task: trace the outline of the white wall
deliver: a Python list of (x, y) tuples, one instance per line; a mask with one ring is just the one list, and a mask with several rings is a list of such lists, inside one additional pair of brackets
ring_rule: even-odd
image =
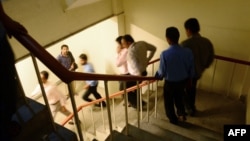
[[(124, 15), (126, 23), (126, 32), (132, 34), (136, 40), (144, 40), (150, 42), (158, 47), (155, 58), (159, 57), (160, 52), (168, 47), (165, 40), (165, 28), (171, 26), (175, 26), (179, 29), (181, 36), (180, 41), (186, 39), (185, 31), (183, 25), (186, 19), (191, 17), (195, 17), (199, 20), (201, 28), (201, 35), (210, 39), (214, 45), (216, 55), (220, 55), (248, 61), (250, 60), (249, 52), (250, 52), (249, 42), (250, 34), (250, 21), (249, 17), (250, 9), (249, 10), (250, 0), (241, 0), (237, 1), (233, 0), (208, 0), (210, 1), (186, 0), (126, 0), (124, 3)], [(235, 72), (233, 70), (233, 64), (221, 62), (219, 62), (220, 67), (217, 67), (216, 74), (216, 79), (212, 89), (218, 91), (223, 94), (226, 94), (229, 87), (233, 97), (239, 98), (241, 94), (245, 95), (248, 94), (249, 86), (249, 78), (244, 83), (244, 78), (248, 78), (250, 73), (247, 67), (243, 67), (240, 65), (236, 65)], [(205, 74), (201, 80), (200, 88), (211, 89), (211, 82), (214, 64), (212, 67), (205, 72)], [(236, 77), (231, 78), (232, 74), (233, 73), (237, 73)], [(232, 78), (233, 84), (231, 87), (230, 84)]]
[[(43, 46), (50, 44), (70, 35), (79, 31), (90, 25), (113, 15), (112, 0), (100, 0), (90, 4), (78, 7), (66, 11), (67, 6), (65, 0), (9, 0), (7, 1), (3, 1), (3, 6), (7, 14), (15, 20), (19, 22), (24, 25), (27, 29), (30, 35), (35, 39)], [(23, 47), (14, 40), (11, 40), (11, 45), (15, 46), (14, 51), (16, 58), (20, 58), (28, 53)]]
[[(124, 19), (121, 19), (119, 24), (119, 34), (127, 33), (131, 33), (136, 40), (145, 40), (157, 46), (157, 51), (154, 58), (158, 58), (161, 51), (168, 47), (164, 38), (166, 26), (175, 26), (180, 30), (181, 36), (180, 40), (186, 39), (183, 23), (188, 17), (195, 17), (199, 19), (201, 27), (201, 35), (210, 38), (214, 45), (216, 54), (246, 60), (250, 60), (248, 42), (250, 35), (250, 20), (248, 17), (250, 2), (249, 0), (212, 0), (206, 1), (188, 0), (178, 0), (174, 1), (168, 0), (124, 0), (123, 3), (109, 0), (103, 0), (102, 2), (86, 7), (81, 7), (65, 13), (63, 10), (64, 6), (61, 0), (49, 1), (51, 0), (25, 0), (21, 1), (17, 0), (12, 0), (4, 2), (4, 7), (8, 13), (27, 27), (31, 35), (43, 45), (51, 43), (64, 35), (68, 35), (89, 24), (103, 17), (102, 12), (107, 15), (112, 14), (112, 10), (116, 11), (111, 5), (115, 3), (117, 4), (116, 8), (121, 9), (122, 5), (124, 6)], [(64, 41), (61, 43), (68, 43), (75, 57), (78, 57), (80, 52), (86, 52), (90, 57), (90, 61), (92, 61), (98, 73), (113, 73), (115, 69), (112, 58), (115, 53), (113, 49), (115, 45), (114, 40), (118, 34), (116, 30), (117, 26), (109, 28), (86, 29), (89, 33), (82, 33), (81, 37), (74, 39), (70, 39), (73, 41)], [(220, 67), (216, 70), (216, 80), (213, 89), (217, 90), (222, 93), (226, 92), (230, 82), (230, 77), (233, 70), (232, 64), (219, 62)], [(234, 87), (231, 90), (237, 98), (239, 93), (247, 94), (250, 86), (248, 81), (250, 77), (250, 73), (248, 68), (237, 65), (235, 71), (239, 76), (233, 78)], [(214, 65), (205, 72), (199, 87), (206, 89), (211, 87), (211, 79)], [(57, 43), (56, 47), (51, 50), (55, 56), (59, 51), (60, 43)], [(20, 45), (14, 46), (15, 52), (22, 52)], [(121, 21), (124, 21), (125, 28), (120, 29)], [(243, 78), (247, 78), (243, 84)], [(29, 72), (29, 70), (24, 70), (24, 72)], [(81, 16), (87, 16), (87, 18)]]
[[(89, 58), (89, 62), (92, 63), (95, 69), (96, 73), (109, 74), (119, 74), (117, 67), (113, 64), (115, 64), (116, 45), (115, 39), (118, 35), (118, 30), (117, 19), (118, 18), (114, 17), (85, 30), (73, 36), (55, 44), (46, 49), (56, 58), (59, 53), (61, 49), (60, 49), (62, 44), (67, 44), (75, 59), (79, 67), (77, 71), (81, 72), (82, 68), (79, 63), (79, 55), (82, 53), (86, 53)], [(31, 57), (27, 57), (29, 58), (24, 59), (16, 64), (17, 70), (19, 75), (26, 95), (30, 95), (30, 94), (38, 82), (35, 74), (35, 70), (32, 63)], [(53, 82), (57, 82), (59, 79), (47, 68), (39, 61), (37, 61), (40, 71), (44, 69), (49, 71), (51, 75), (50, 76), (50, 80)], [(118, 82), (114, 81), (108, 83), (110, 87), (109, 90), (110, 93), (118, 91)], [(101, 80), (99, 87), (103, 87), (103, 83)]]

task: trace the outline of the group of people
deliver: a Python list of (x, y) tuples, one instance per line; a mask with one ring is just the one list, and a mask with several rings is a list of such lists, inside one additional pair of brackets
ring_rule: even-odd
[[(49, 75), (49, 71), (44, 70), (40, 72), (40, 77), (45, 91), (53, 118), (55, 118), (56, 114), (60, 112), (66, 116), (68, 116), (72, 113), (66, 108), (66, 101), (67, 99), (63, 93), (63, 92), (58, 89), (56, 85), (48, 80)], [(59, 55), (56, 58), (58, 61), (60, 63), (67, 69), (70, 71), (74, 71), (79, 67), (76, 63), (72, 53), (69, 50), (69, 46), (65, 44), (61, 45), (61, 51)], [(96, 99), (102, 98), (99, 92), (97, 91), (98, 81), (94, 80), (85, 80), (86, 84), (84, 86), (85, 91), (82, 97), (82, 99), (88, 102), (91, 102), (92, 100), (93, 99), (89, 98), (92, 93)], [(83, 67), (84, 72), (89, 73), (96, 73), (92, 64), (88, 62), (88, 58), (87, 55), (83, 53), (79, 55), (79, 61), (80, 63)], [(31, 98), (41, 93), (41, 89), (39, 84), (38, 84), (31, 94)], [(100, 107), (102, 106), (105, 107), (106, 103), (104, 102), (100, 103), (94, 105)], [(74, 124), (73, 120), (69, 121), (69, 124)]]
[(160, 56), (160, 64), (155, 76), (158, 79), (164, 79), (164, 104), (166, 115), (171, 123), (176, 124), (180, 121), (186, 121), (186, 115), (194, 116), (197, 110), (195, 105), (196, 93), (196, 88), (197, 82), (201, 77), (205, 69), (209, 67), (212, 64), (214, 56), (214, 49), (212, 44), (210, 40), (204, 37), (199, 34), (200, 28), (199, 21), (195, 18), (191, 18), (185, 21), (184, 26), (188, 38), (180, 43), (179, 42), (180, 33), (176, 27), (167, 27), (165, 36), (168, 43), (170, 45), (169, 48), (163, 51)]

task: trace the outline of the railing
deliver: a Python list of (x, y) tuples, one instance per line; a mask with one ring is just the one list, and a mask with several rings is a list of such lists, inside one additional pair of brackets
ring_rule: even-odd
[[(71, 100), (72, 102), (73, 113), (77, 113), (86, 107), (95, 103), (105, 100), (107, 101), (108, 118), (111, 119), (111, 111), (110, 106), (109, 99), (124, 94), (126, 98), (127, 92), (137, 89), (152, 83), (156, 80), (154, 77), (127, 76), (118, 75), (96, 74), (85, 73), (73, 72), (67, 70), (50, 54), (38, 43), (34, 39), (28, 35), (15, 35), (15, 38), (25, 47), (30, 51), (33, 59), (36, 70), (38, 77), (39, 71), (35, 60), (35, 56), (37, 58), (65, 83), (67, 83)], [(103, 80), (105, 84), (105, 91), (106, 97), (97, 100), (80, 106), (80, 107), (76, 108), (76, 104), (73, 96), (71, 82), (75, 80)], [(214, 63), (210, 90), (212, 91), (214, 83), (216, 82), (215, 79), (217, 68), (218, 61), (223, 61), (233, 63), (232, 73), (231, 73), (229, 85), (227, 91), (227, 96), (229, 95), (230, 89), (232, 85), (234, 73), (236, 68), (237, 63), (238, 64), (242, 65), (247, 68), (245, 68), (242, 85), (246, 85), (247, 81), (248, 71), (248, 67), (250, 64), (250, 62), (221, 56), (216, 55)], [(146, 84), (137, 84), (137, 86), (132, 87), (126, 90), (122, 91), (109, 95), (107, 87), (107, 81), (144, 81), (146, 80), (150, 83)], [(78, 134), (80, 141), (83, 141), (82, 131), (79, 122), (76, 123)], [(66, 119), (62, 122), (62, 126), (70, 119), (74, 116), (75, 121), (80, 121), (79, 120), (78, 114), (72, 114)], [(153, 67), (151, 68), (154, 69), (154, 63), (160, 60), (158, 58), (150, 63)], [(242, 86), (238, 96), (241, 98), (243, 86)], [(112, 123), (113, 122), (109, 121), (110, 131), (112, 130)], [(45, 102), (47, 106), (46, 98), (45, 94), (43, 94)], [(155, 97), (155, 104), (157, 104), (157, 94)], [(247, 85), (245, 89), (250, 89)], [(140, 120), (138, 117), (138, 126)], [(155, 113), (158, 111), (155, 109)], [(152, 69), (152, 74), (154, 71)], [(126, 99), (125, 102), (126, 105)], [(126, 123), (127, 125), (127, 120)], [(127, 117), (127, 113), (126, 114)]]

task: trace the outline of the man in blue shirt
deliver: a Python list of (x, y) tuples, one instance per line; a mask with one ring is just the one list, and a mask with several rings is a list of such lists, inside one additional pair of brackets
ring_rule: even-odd
[[(93, 100), (89, 98), (90, 94), (92, 93), (96, 99), (98, 99), (102, 98), (100, 94), (97, 91), (98, 81), (96, 80), (86, 80), (86, 86), (85, 84), (84, 89), (86, 89), (86, 90), (82, 97), (85, 101), (91, 102)], [(83, 67), (84, 72), (87, 73), (95, 73), (94, 69), (92, 65), (93, 64), (91, 64), (87, 62), (87, 56), (86, 54), (82, 54), (79, 56), (80, 62), (80, 63)], [(106, 107), (106, 104), (103, 100), (102, 105), (102, 106)], [(99, 107), (101, 106), (100, 102), (99, 104), (94, 105)]]
[[(166, 114), (171, 123), (176, 124), (178, 124), (178, 120), (185, 121), (186, 119), (185, 114), (185, 110), (183, 102), (184, 90), (189, 81), (193, 77), (194, 73), (194, 67), (193, 56), (191, 50), (187, 48), (183, 48), (178, 44), (179, 38), (179, 32), (177, 28), (173, 27), (170, 27), (166, 29), (166, 39), (169, 45), (170, 45), (169, 48), (163, 51), (160, 56), (160, 63), (158, 71), (156, 73), (155, 77), (161, 79), (165, 78), (163, 79), (165, 80), (164, 87), (164, 103)], [(174, 106), (175, 106), (177, 110), (175, 113), (175, 110)]]

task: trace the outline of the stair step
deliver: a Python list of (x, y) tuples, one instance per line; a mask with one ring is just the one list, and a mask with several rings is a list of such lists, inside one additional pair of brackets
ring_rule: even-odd
[(56, 126), (56, 131), (54, 131), (48, 134), (47, 139), (46, 141), (78, 141), (76, 134), (70, 130), (64, 127), (57, 124), (55, 124)]
[(141, 129), (146, 131), (150, 133), (155, 135), (164, 140), (171, 141), (194, 141), (193, 139), (186, 137), (176, 133), (169, 130), (163, 129), (153, 124), (144, 122), (140, 124), (140, 127)]
[(109, 135), (105, 141), (139, 141), (137, 140), (132, 137), (126, 135), (115, 130), (112, 132), (112, 137), (111, 139), (111, 134)]
[(178, 125), (176, 125), (172, 124), (165, 120), (153, 118), (150, 119), (150, 124), (152, 124), (156, 126), (165, 130), (168, 130), (177, 134), (179, 134), (191, 139), (195, 140), (210, 141), (223, 141), (223, 134), (216, 132), (206, 128), (195, 125), (185, 122), (181, 123)]
[[(44, 105), (37, 102), (31, 99), (27, 98), (27, 103), (20, 105), (20, 106), (15, 114), (13, 115), (12, 120), (16, 122), (21, 125), (21, 131), (17, 137), (13, 138), (14, 141), (77, 141), (77, 138), (75, 133), (71, 131), (64, 127), (52, 122), (49, 117), (49, 112), (47, 108)], [(55, 125), (55, 130), (54, 128)]]
[(191, 139), (175, 133), (167, 130), (164, 130), (158, 127), (151, 124), (147, 124), (143, 123), (144, 124), (140, 124), (140, 128), (135, 127), (137, 126), (130, 125), (128, 126), (129, 130), (129, 134), (138, 140), (143, 141), (177, 141), (195, 141)]

